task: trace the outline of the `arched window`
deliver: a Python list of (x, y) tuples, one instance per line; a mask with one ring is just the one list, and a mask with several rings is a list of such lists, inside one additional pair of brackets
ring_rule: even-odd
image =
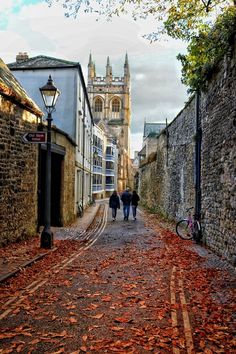
[(114, 100), (113, 98), (112, 105), (112, 112), (120, 112), (120, 102), (116, 97)]
[(103, 108), (103, 103), (101, 98), (96, 98), (95, 101), (95, 112), (102, 112)]

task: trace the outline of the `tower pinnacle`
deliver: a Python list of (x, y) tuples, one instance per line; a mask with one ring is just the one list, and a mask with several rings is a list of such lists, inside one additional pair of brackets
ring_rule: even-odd
[(110, 64), (110, 59), (108, 55), (107, 59), (106, 72), (106, 76), (107, 80), (111, 80), (112, 78), (112, 68)]

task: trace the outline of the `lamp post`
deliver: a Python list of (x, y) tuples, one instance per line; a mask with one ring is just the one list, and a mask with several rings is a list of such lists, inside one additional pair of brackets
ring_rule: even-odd
[(52, 115), (51, 113), (55, 110), (55, 106), (58, 98), (61, 92), (54, 86), (54, 84), (50, 74), (49, 76), (47, 84), (40, 88), (39, 89), (41, 93), (45, 108), (48, 114), (47, 119), (47, 144), (46, 157), (45, 194), (44, 217), (44, 228), (41, 234), (41, 248), (52, 248), (53, 244), (53, 234), (50, 228), (51, 224), (51, 135)]

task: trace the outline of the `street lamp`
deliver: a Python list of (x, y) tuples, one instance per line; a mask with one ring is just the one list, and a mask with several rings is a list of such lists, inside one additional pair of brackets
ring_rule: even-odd
[(46, 160), (46, 164), (45, 187), (45, 194), (44, 217), (44, 228), (41, 234), (41, 248), (52, 248), (53, 244), (53, 234), (50, 228), (51, 224), (51, 133), (52, 117), (51, 113), (55, 110), (55, 106), (58, 98), (61, 92), (54, 86), (54, 84), (50, 74), (49, 76), (47, 84), (38, 89), (40, 90), (45, 107), (48, 114), (47, 119), (47, 141)]

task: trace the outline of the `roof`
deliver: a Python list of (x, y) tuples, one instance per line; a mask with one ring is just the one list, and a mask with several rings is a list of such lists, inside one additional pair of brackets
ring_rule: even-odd
[(29, 97), (27, 93), (21, 85), (13, 75), (7, 66), (2, 60), (0, 57), (0, 94), (6, 97), (11, 100), (17, 104), (22, 106), (27, 110), (33, 113), (37, 116), (38, 116), (42, 117), (43, 113), (34, 101)]
[(28, 58), (24, 60), (17, 62), (18, 61), (8, 64), (9, 69), (18, 69), (45, 68), (60, 68), (75, 67), (79, 65), (79, 63), (77, 62), (69, 61), (47, 56), (46, 56), (41, 55), (30, 58)]
[(84, 91), (85, 97), (91, 118), (93, 124), (94, 124), (93, 120), (93, 116), (88, 96), (85, 82), (81, 66), (79, 62), (68, 61), (66, 60), (51, 57), (47, 56), (40, 55), (34, 57), (25, 59), (18, 62), (10, 63), (8, 65), (9, 69), (13, 70), (27, 70), (46, 69), (55, 68), (53, 69), (75, 68), (78, 70), (82, 85)]
[(154, 136), (154, 134), (159, 134), (166, 126), (166, 124), (164, 123), (149, 123), (145, 122), (144, 125), (144, 130), (143, 137), (148, 137), (146, 136), (150, 135)]

